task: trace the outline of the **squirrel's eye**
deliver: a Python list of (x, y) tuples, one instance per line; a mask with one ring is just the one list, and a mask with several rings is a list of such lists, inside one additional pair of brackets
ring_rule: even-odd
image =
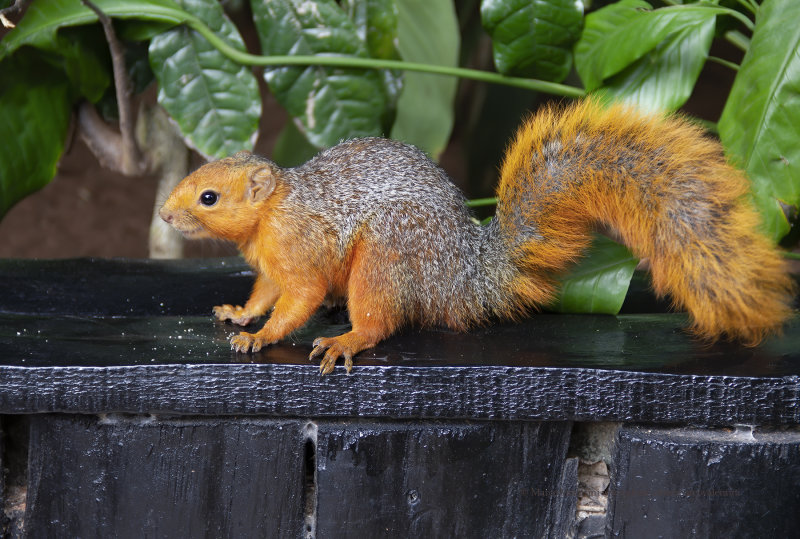
[(216, 192), (208, 190), (209, 191), (205, 191), (201, 194), (199, 199), (202, 204), (206, 206), (213, 206), (218, 200), (218, 195)]

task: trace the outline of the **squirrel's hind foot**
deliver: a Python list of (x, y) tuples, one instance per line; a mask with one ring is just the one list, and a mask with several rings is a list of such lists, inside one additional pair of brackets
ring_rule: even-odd
[(352, 331), (345, 334), (334, 337), (326, 338), (320, 337), (316, 339), (313, 344), (314, 348), (309, 356), (310, 360), (325, 354), (320, 361), (320, 373), (323, 375), (333, 372), (336, 363), (339, 357), (343, 357), (345, 369), (349, 375), (353, 366), (353, 356), (363, 350), (374, 346), (375, 343), (370, 342), (358, 333)]

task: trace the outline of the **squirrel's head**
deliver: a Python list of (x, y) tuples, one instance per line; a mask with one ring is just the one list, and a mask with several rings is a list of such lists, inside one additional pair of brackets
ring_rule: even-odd
[(279, 168), (268, 160), (254, 156), (250, 152), (242, 151), (230, 157), (204, 165), (181, 181), (174, 189), (159, 211), (160, 217), (189, 239), (212, 238), (239, 241), (249, 239), (266, 205), (274, 201), (278, 180)]

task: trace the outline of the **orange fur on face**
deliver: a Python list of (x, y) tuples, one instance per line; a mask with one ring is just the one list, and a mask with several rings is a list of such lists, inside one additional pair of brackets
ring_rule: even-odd
[[(250, 167), (243, 165), (233, 158), (229, 158), (207, 164), (186, 178), (174, 189), (161, 209), (161, 217), (172, 216), (172, 226), (190, 238), (211, 238), (229, 240), (241, 245), (251, 238), (264, 213), (268, 211), (268, 206), (273, 206), (279, 201), (279, 197), (257, 204), (249, 203), (247, 196), (248, 189), (247, 174)], [(207, 191), (213, 191), (219, 196), (218, 202), (212, 206), (206, 206), (201, 203), (200, 196)]]

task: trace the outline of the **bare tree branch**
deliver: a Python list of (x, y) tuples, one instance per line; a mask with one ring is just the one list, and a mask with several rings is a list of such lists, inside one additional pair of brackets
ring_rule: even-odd
[(78, 106), (77, 117), (79, 128), (79, 134), (101, 165), (105, 168), (119, 172), (123, 172), (121, 164), (123, 160), (122, 153), (123, 144), (121, 134), (106, 123), (91, 103), (84, 101)]
[(158, 173), (158, 189), (155, 201), (149, 236), (149, 254), (151, 258), (183, 258), (183, 237), (160, 218), (158, 211), (172, 190), (189, 172), (190, 153), (177, 126), (170, 119), (167, 113), (158, 105), (150, 107), (145, 105), (140, 107), (137, 126), (137, 140), (147, 156), (151, 168)]
[(13, 28), (17, 25), (10, 19), (15, 19), (25, 11), (32, 0), (15, 0), (13, 5), (3, 9), (0, 9), (0, 23), (6, 28)]
[(119, 121), (121, 140), (121, 150), (118, 155), (119, 161), (115, 168), (124, 174), (129, 175), (140, 174), (146, 169), (134, 135), (135, 128), (132, 111), (131, 97), (132, 91), (125, 64), (124, 50), (116, 35), (110, 18), (104, 13), (90, 0), (82, 0), (82, 3), (95, 12), (103, 28), (110, 49), (119, 115)]

